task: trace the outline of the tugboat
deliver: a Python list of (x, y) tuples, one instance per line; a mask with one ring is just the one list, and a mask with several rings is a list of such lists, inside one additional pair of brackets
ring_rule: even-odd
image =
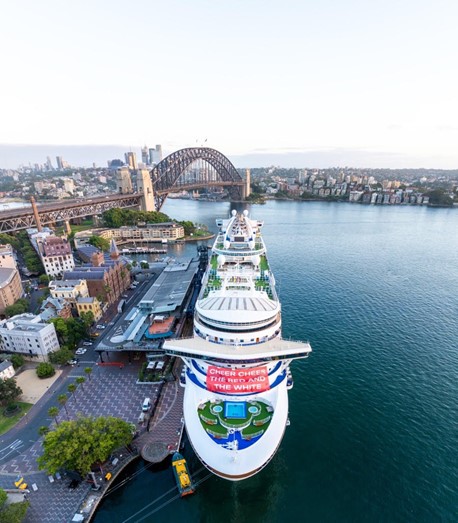
[(172, 464), (176, 482), (177, 483), (177, 487), (180, 493), (181, 497), (194, 493), (195, 489), (188, 469), (186, 461), (183, 456), (179, 452), (175, 452), (172, 459)]

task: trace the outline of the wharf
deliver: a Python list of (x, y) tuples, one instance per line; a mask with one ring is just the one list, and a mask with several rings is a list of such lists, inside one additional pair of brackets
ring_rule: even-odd
[[(153, 463), (159, 463), (179, 449), (183, 432), (184, 425), (183, 414), (183, 402), (184, 390), (179, 384), (179, 379), (164, 383), (158, 402), (148, 427), (148, 431), (142, 434), (133, 442), (132, 446), (138, 450), (144, 460)], [(174, 363), (173, 372), (174, 376), (179, 376), (181, 371), (182, 361), (178, 359)]]

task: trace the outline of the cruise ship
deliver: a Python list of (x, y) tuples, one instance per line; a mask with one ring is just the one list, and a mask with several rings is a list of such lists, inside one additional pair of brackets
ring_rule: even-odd
[(216, 475), (236, 482), (254, 475), (266, 466), (277, 451), (289, 422), (288, 413), (288, 391), (294, 385), (289, 365), (293, 359), (306, 358), (312, 350), (309, 343), (283, 339), (281, 335), (281, 305), (276, 292), (274, 276), (269, 265), (261, 232), (263, 222), (249, 218), (248, 210), (238, 214), (234, 209), (229, 218), (217, 220), (218, 232), (202, 282), (202, 287), (195, 306), (193, 337), (166, 341), (164, 347), (168, 353), (181, 357), (185, 364), (181, 381), (184, 388), (184, 419), (187, 433), (194, 451), (205, 466)]

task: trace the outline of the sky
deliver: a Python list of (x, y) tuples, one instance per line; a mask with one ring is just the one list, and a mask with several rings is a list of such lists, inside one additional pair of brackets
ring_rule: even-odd
[[(7, 147), (13, 145), (51, 145), (49, 154), (58, 154), (59, 146), (117, 146), (138, 150), (144, 143), (152, 147), (160, 143), (167, 154), (183, 147), (206, 144), (231, 158), (237, 166), (278, 165), (302, 167), (310, 160), (321, 166), (458, 168), (458, 2), (454, 0), (151, 0), (80, 0), (71, 3), (60, 0), (23, 0), (19, 2), (3, 2), (0, 35), (0, 145), (0, 167), (17, 167), (17, 151), (22, 161), (44, 162), (46, 157), (32, 158), (41, 147)], [(79, 159), (87, 164), (100, 160), (95, 147), (77, 148)]]

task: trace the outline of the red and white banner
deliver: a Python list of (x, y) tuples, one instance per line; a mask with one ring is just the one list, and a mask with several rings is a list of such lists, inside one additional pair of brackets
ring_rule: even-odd
[(209, 391), (230, 394), (244, 393), (242, 394), (263, 392), (270, 389), (267, 367), (261, 367), (237, 369), (224, 368), (213, 366), (209, 366), (207, 371), (206, 386)]

